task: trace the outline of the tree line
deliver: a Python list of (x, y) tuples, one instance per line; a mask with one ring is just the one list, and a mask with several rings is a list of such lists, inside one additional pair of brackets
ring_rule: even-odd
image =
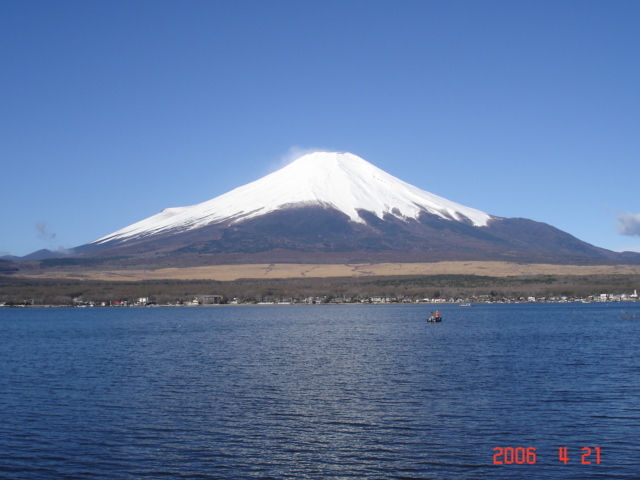
[(640, 275), (547, 276), (497, 277), (471, 275), (450, 275), (337, 278), (273, 279), (265, 280), (249, 279), (226, 282), (201, 280), (162, 280), (127, 282), (103, 281), (86, 281), (78, 279), (31, 279), (9, 275), (0, 275), (0, 303), (19, 304), (26, 302), (36, 305), (73, 305), (74, 301), (99, 302), (127, 301), (133, 303), (144, 296), (159, 304), (191, 302), (197, 295), (222, 295), (225, 302), (236, 298), (238, 303), (312, 298), (329, 299), (336, 298), (359, 299), (381, 296), (416, 300), (423, 298), (466, 298), (484, 296), (490, 299), (529, 297), (583, 297), (605, 293), (633, 293), (634, 289), (640, 290)]

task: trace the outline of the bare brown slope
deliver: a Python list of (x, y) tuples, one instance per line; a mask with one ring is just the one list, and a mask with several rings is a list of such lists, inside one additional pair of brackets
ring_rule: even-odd
[(317, 207), (303, 207), (283, 210), (235, 224), (217, 224), (186, 231), (165, 233), (144, 238), (100, 245), (85, 245), (75, 250), (83, 257), (126, 257), (129, 264), (174, 266), (179, 267), (212, 264), (239, 263), (319, 263), (336, 264), (353, 263), (463, 261), (508, 261), (568, 264), (595, 264), (640, 263), (640, 254), (622, 254), (593, 246), (547, 224), (519, 218), (496, 218), (486, 227), (478, 227), (425, 213), (417, 220), (404, 221), (389, 215), (382, 220), (366, 210), (359, 213), (367, 224), (351, 222), (346, 215), (333, 209)]

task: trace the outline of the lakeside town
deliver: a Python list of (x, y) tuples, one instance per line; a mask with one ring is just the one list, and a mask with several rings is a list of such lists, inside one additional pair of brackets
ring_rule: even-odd
[(154, 306), (177, 307), (188, 307), (226, 305), (320, 305), (365, 304), (381, 305), (396, 304), (457, 304), (461, 306), (470, 306), (477, 304), (542, 303), (584, 303), (607, 302), (638, 302), (638, 293), (636, 289), (631, 293), (603, 293), (590, 295), (582, 297), (564, 296), (536, 296), (498, 297), (494, 295), (480, 295), (463, 298), (443, 297), (435, 297), (415, 298), (409, 295), (393, 296), (380, 296), (356, 297), (312, 296), (301, 298), (266, 298), (241, 300), (237, 298), (228, 298), (223, 295), (211, 294), (195, 295), (191, 300), (160, 303), (151, 297), (139, 297), (132, 300), (106, 300), (102, 301), (86, 300), (80, 297), (73, 299), (71, 303), (54, 305), (40, 303), (33, 299), (28, 299), (18, 302), (0, 302), (0, 308), (49, 308), (58, 307), (62, 308), (111, 307), (145, 307)]

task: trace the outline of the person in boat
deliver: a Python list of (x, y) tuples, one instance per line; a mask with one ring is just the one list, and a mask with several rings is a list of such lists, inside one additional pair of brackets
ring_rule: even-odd
[(435, 317), (438, 318), (440, 317), (440, 312), (438, 311), (435, 312)]

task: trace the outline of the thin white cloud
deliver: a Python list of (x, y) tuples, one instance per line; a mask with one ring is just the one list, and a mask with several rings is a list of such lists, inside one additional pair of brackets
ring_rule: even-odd
[(59, 246), (56, 251), (60, 254), (67, 256), (69, 255), (73, 255), (75, 252), (76, 251), (72, 248), (68, 249), (62, 246)]
[(302, 147), (297, 145), (289, 148), (287, 152), (280, 157), (277, 161), (270, 165), (269, 173), (272, 173), (281, 169), (288, 165), (299, 158), (307, 154), (319, 151), (331, 151), (330, 149), (314, 147)]
[(47, 223), (43, 222), (37, 222), (35, 226), (37, 233), (37, 237), (48, 244), (48, 249), (52, 251), (56, 252), (62, 255), (70, 255), (74, 254), (73, 249), (68, 249), (60, 245), (55, 232), (52, 232), (50, 227)]
[(616, 226), (617, 230), (621, 235), (632, 236), (640, 236), (640, 214), (624, 213), (619, 213), (618, 216), (618, 222)]
[(49, 228), (46, 223), (42, 222), (37, 222), (35, 226), (38, 233), (38, 238), (45, 241), (53, 241), (56, 237), (56, 233), (50, 232)]

